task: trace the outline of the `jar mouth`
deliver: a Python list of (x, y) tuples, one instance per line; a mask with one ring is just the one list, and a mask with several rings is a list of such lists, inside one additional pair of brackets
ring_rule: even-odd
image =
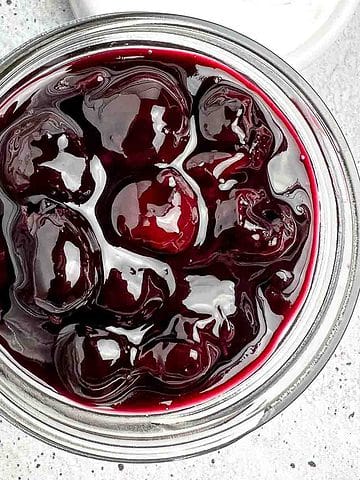
[(19, 82), (34, 76), (45, 75), (53, 66), (87, 54), (121, 47), (125, 45), (138, 46), (161, 45), (167, 48), (186, 49), (214, 58), (246, 76), (268, 95), (295, 127), (312, 161), (320, 204), (319, 248), (314, 268), (313, 285), (298, 313), (296, 322), (264, 365), (241, 383), (209, 400), (177, 411), (142, 415), (126, 414), (108, 410), (89, 409), (70, 401), (51, 390), (20, 368), (4, 350), (0, 348), (0, 413), (20, 427), (44, 440), (74, 452), (115, 461), (158, 461), (200, 454), (226, 445), (261, 425), (281, 411), (303, 391), (321, 370), (340, 340), (349, 320), (359, 292), (358, 241), (359, 178), (350, 152), (338, 127), (328, 111), (313, 91), (300, 76), (281, 60), (261, 46), (241, 35), (213, 24), (185, 17), (142, 13), (104, 16), (69, 25), (37, 39), (5, 59), (0, 66), (0, 99), (7, 97)]

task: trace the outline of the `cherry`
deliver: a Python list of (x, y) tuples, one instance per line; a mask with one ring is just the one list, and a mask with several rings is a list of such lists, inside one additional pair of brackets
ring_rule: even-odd
[(94, 401), (98, 404), (105, 405), (114, 405), (127, 395), (136, 382), (139, 376), (133, 370), (131, 359), (131, 347), (125, 336), (117, 335), (100, 328), (75, 324), (70, 324), (62, 329), (59, 333), (54, 351), (54, 362), (58, 375), (64, 386), (69, 392), (84, 399)]
[(22, 202), (26, 197), (43, 195), (58, 201), (71, 201), (79, 204), (85, 202), (92, 194), (94, 187), (94, 183), (90, 173), (89, 158), (85, 145), (81, 129), (70, 117), (53, 109), (49, 109), (23, 116), (0, 137), (0, 177), (4, 187), (13, 198)]
[(157, 380), (165, 384), (168, 389), (174, 388), (179, 389), (197, 383), (205, 378), (206, 375), (218, 359), (220, 355), (219, 348), (209, 342), (199, 343), (179, 341), (169, 341), (164, 339), (158, 341), (151, 346), (144, 346), (140, 353), (137, 363), (138, 368), (153, 375)]
[(171, 339), (175, 339), (180, 342), (185, 341), (196, 346), (203, 346), (207, 343), (217, 347), (217, 348), (222, 355), (226, 355), (229, 345), (234, 337), (235, 331), (235, 327), (234, 323), (237, 319), (237, 315), (227, 315), (215, 317), (208, 315), (200, 315), (182, 308), (182, 313), (175, 315), (170, 324), (172, 328), (166, 327), (166, 334), (169, 335), (171, 330)]
[(109, 150), (121, 154), (132, 168), (136, 167), (141, 168), (147, 165), (160, 162), (169, 163), (182, 152), (188, 140), (189, 134), (189, 109), (190, 103), (176, 79), (169, 74), (156, 68), (144, 65), (129, 68), (117, 74), (113, 74), (113, 78), (106, 86), (102, 86), (86, 94), (84, 98), (83, 110), (86, 118), (101, 134), (103, 146)]
[[(285, 257), (297, 241), (297, 225), (291, 208), (286, 203), (269, 198), (264, 190), (245, 188), (231, 191), (228, 200), (219, 203), (216, 212), (215, 238), (226, 234), (232, 245), (231, 250), (239, 256), (239, 261), (252, 261), (269, 262), (280, 257)], [(225, 242), (226, 249), (230, 242)]]
[(266, 283), (264, 290), (264, 295), (268, 302), (271, 309), (275, 314), (280, 315), (284, 315), (290, 308), (293, 304), (292, 294), (291, 287), (289, 292), (286, 292), (286, 289), (291, 285), (294, 280), (294, 274), (284, 269), (280, 269), (271, 275), (269, 279)]
[(105, 309), (121, 316), (123, 320), (128, 322), (133, 326), (137, 323), (142, 323), (151, 317), (155, 311), (161, 308), (168, 296), (168, 289), (164, 280), (159, 277), (156, 273), (150, 270), (142, 271), (140, 276), (136, 276), (134, 271), (130, 278), (123, 272), (113, 267), (100, 290), (97, 300), (97, 304)]
[(201, 266), (205, 267), (213, 262), (218, 256), (221, 249), (221, 241), (213, 235), (215, 227), (217, 206), (227, 200), (229, 196), (229, 191), (246, 183), (248, 177), (246, 170), (249, 164), (249, 157), (242, 152), (234, 153), (230, 153), (214, 151), (199, 153), (187, 159), (183, 166), (185, 170), (196, 182), (205, 201), (208, 213), (208, 234), (203, 245), (192, 249), (189, 253), (189, 263), (193, 268)]
[(54, 315), (65, 313), (81, 306), (88, 302), (97, 284), (99, 260), (97, 246), (87, 223), (78, 215), (68, 209), (57, 206), (48, 201), (43, 201), (40, 206), (39, 211), (30, 213), (24, 206), (17, 222), (13, 227), (13, 244), (20, 272), (15, 285), (15, 293), (17, 297), (25, 307)]
[(182, 252), (192, 244), (197, 231), (198, 216), (197, 201), (194, 193), (189, 185), (179, 173), (174, 168), (167, 168), (160, 171), (156, 178), (146, 179), (126, 185), (117, 195), (114, 200), (111, 211), (113, 227), (125, 240), (131, 241), (156, 251), (173, 254)]
[(246, 92), (240, 87), (228, 81), (221, 81), (206, 91), (199, 103), (199, 127), (201, 136), (216, 147), (218, 151), (242, 152), (249, 157), (247, 168), (260, 169), (266, 159), (270, 156), (274, 138), (255, 97)]
[(206, 200), (207, 208), (214, 209), (218, 200), (227, 198), (229, 190), (246, 182), (248, 178), (246, 171), (251, 161), (248, 155), (241, 152), (235, 153), (230, 153), (214, 151), (203, 152), (187, 159), (184, 165), (185, 170), (198, 184), (202, 194)]

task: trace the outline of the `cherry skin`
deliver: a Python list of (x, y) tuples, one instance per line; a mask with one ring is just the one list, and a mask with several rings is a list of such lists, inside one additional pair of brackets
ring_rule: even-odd
[(71, 201), (79, 204), (85, 202), (92, 194), (94, 187), (94, 183), (90, 173), (89, 157), (84, 142), (82, 131), (75, 121), (66, 115), (50, 108), (49, 111), (43, 111), (27, 116), (23, 116), (0, 137), (0, 177), (4, 187), (13, 198), (23, 203), (27, 197), (43, 195), (58, 201)]
[[(214, 234), (216, 238), (226, 236), (233, 245), (229, 250), (237, 254), (240, 261), (270, 262), (286, 255), (296, 243), (297, 235), (297, 226), (291, 207), (285, 203), (268, 197), (264, 190), (258, 189), (242, 188), (244, 189), (235, 189), (230, 192), (228, 200), (219, 203), (216, 212), (216, 222)], [(227, 247), (230, 242), (226, 242)]]
[[(158, 276), (154, 271), (150, 270), (143, 271), (140, 276), (135, 276), (135, 272), (130, 278), (125, 273), (118, 269), (112, 268), (101, 287), (96, 301), (97, 305), (116, 314), (123, 322), (135, 327), (138, 323), (142, 324), (152, 317), (153, 313), (163, 306), (168, 296), (168, 289), (165, 281)], [(135, 281), (137, 293), (132, 292), (129, 285), (130, 281), (133, 290)]]
[(106, 86), (101, 86), (85, 95), (83, 107), (84, 115), (91, 124), (97, 128), (101, 135), (103, 146), (107, 149), (122, 155), (126, 164), (132, 167), (142, 168), (148, 165), (161, 162), (169, 163), (182, 152), (188, 140), (189, 134), (189, 116), (190, 102), (177, 80), (169, 74), (156, 68), (148, 66), (135, 66), (115, 75)]
[(274, 138), (254, 97), (232, 83), (225, 81), (221, 81), (205, 92), (199, 103), (199, 126), (200, 132), (204, 139), (215, 146), (218, 151), (242, 152), (249, 157), (248, 166), (256, 170), (261, 168), (265, 160), (269, 159)]
[(139, 356), (137, 363), (138, 370), (148, 372), (159, 381), (166, 385), (166, 389), (180, 389), (197, 383), (203, 379), (220, 356), (220, 352), (217, 346), (205, 341), (203, 344), (180, 341), (177, 342), (165, 340), (161, 340), (152, 346), (144, 346)]
[(196, 181), (206, 201), (207, 207), (211, 209), (212, 214), (218, 200), (226, 199), (228, 195), (228, 191), (246, 182), (248, 177), (246, 170), (249, 166), (250, 162), (249, 156), (241, 152), (235, 153), (230, 153), (214, 151), (203, 152), (193, 156), (186, 160), (184, 167), (185, 171)]
[(96, 287), (98, 278), (99, 256), (93, 235), (84, 219), (68, 209), (56, 206), (48, 201), (43, 201), (38, 212), (29, 213), (24, 206), (17, 222), (13, 227), (13, 245), (17, 260), (19, 273), (15, 287), (15, 294), (25, 308), (54, 315), (66, 313), (87, 303)]
[[(291, 294), (286, 292), (288, 288), (294, 280), (294, 273), (283, 269), (281, 269), (271, 275), (269, 279), (266, 283), (266, 287), (264, 289), (264, 295), (269, 304), (270, 307), (273, 312), (278, 315), (284, 315), (289, 309), (293, 304), (293, 300)], [(291, 293), (291, 287), (290, 290)]]
[(228, 200), (229, 195), (229, 191), (246, 184), (248, 177), (246, 169), (249, 165), (250, 160), (248, 156), (242, 152), (230, 153), (215, 151), (204, 152), (199, 153), (187, 159), (184, 164), (184, 170), (194, 179), (198, 186), (202, 196), (204, 198), (208, 214), (208, 233), (204, 244), (199, 247), (193, 248), (189, 253), (189, 260), (193, 268), (201, 266), (205, 267), (217, 259), (221, 251), (222, 240), (216, 237), (213, 233), (216, 228), (216, 218), (218, 205)]
[(146, 179), (126, 185), (115, 197), (112, 207), (112, 221), (115, 231), (126, 240), (143, 246), (158, 252), (173, 254), (181, 253), (193, 243), (197, 231), (198, 217), (197, 199), (190, 186), (180, 174), (174, 168), (165, 168), (152, 179)]
[(120, 401), (121, 399), (137, 381), (139, 376), (133, 370), (130, 357), (131, 347), (125, 336), (116, 335), (101, 328), (94, 327), (77, 324), (70, 324), (61, 330), (57, 339), (54, 352), (54, 363), (59, 376), (63, 384), (69, 392), (83, 399), (94, 401), (102, 405), (113, 405)]

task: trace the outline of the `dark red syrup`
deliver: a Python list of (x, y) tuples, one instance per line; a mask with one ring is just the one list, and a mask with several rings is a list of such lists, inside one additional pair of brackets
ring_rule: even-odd
[(133, 49), (90, 55), (19, 86), (0, 106), (0, 200), (2, 224), (0, 239), (0, 343), (19, 364), (50, 387), (76, 401), (94, 407), (112, 407), (120, 411), (153, 411), (177, 408), (200, 402), (237, 384), (261, 366), (273, 352), (286, 329), (292, 325), (309, 287), (316, 250), (317, 206), (315, 182), (310, 161), (291, 123), (248, 78), (211, 59), (185, 51)]

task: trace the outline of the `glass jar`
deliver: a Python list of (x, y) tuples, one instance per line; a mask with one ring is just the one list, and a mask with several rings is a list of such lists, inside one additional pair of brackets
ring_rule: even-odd
[(360, 286), (360, 270), (358, 266), (360, 182), (353, 159), (341, 131), (322, 102), (311, 88), (292, 68), (266, 49), (247, 38), (217, 25), (185, 17), (144, 13), (104, 16), (73, 24), (40, 37), (24, 46), (6, 58), (0, 66), (0, 102), (9, 95), (12, 88), (27, 77), (36, 78), (73, 59), (87, 54), (131, 45), (150, 48), (156, 46), (191, 50), (217, 60), (246, 76), (269, 96), (294, 126), (311, 158), (317, 184), (320, 214), (318, 244), (312, 284), (294, 322), (289, 325), (281, 341), (263, 366), (241, 383), (221, 394), (202, 403), (176, 411), (147, 414), (122, 414), (109, 410), (96, 410), (79, 405), (53, 391), (18, 365), (4, 349), (0, 348), (0, 413), (17, 426), (43, 440), (73, 452), (115, 461), (150, 462), (187, 457), (217, 449), (234, 441), (268, 421), (293, 401), (318, 374), (329, 358), (343, 335), (355, 305)]

